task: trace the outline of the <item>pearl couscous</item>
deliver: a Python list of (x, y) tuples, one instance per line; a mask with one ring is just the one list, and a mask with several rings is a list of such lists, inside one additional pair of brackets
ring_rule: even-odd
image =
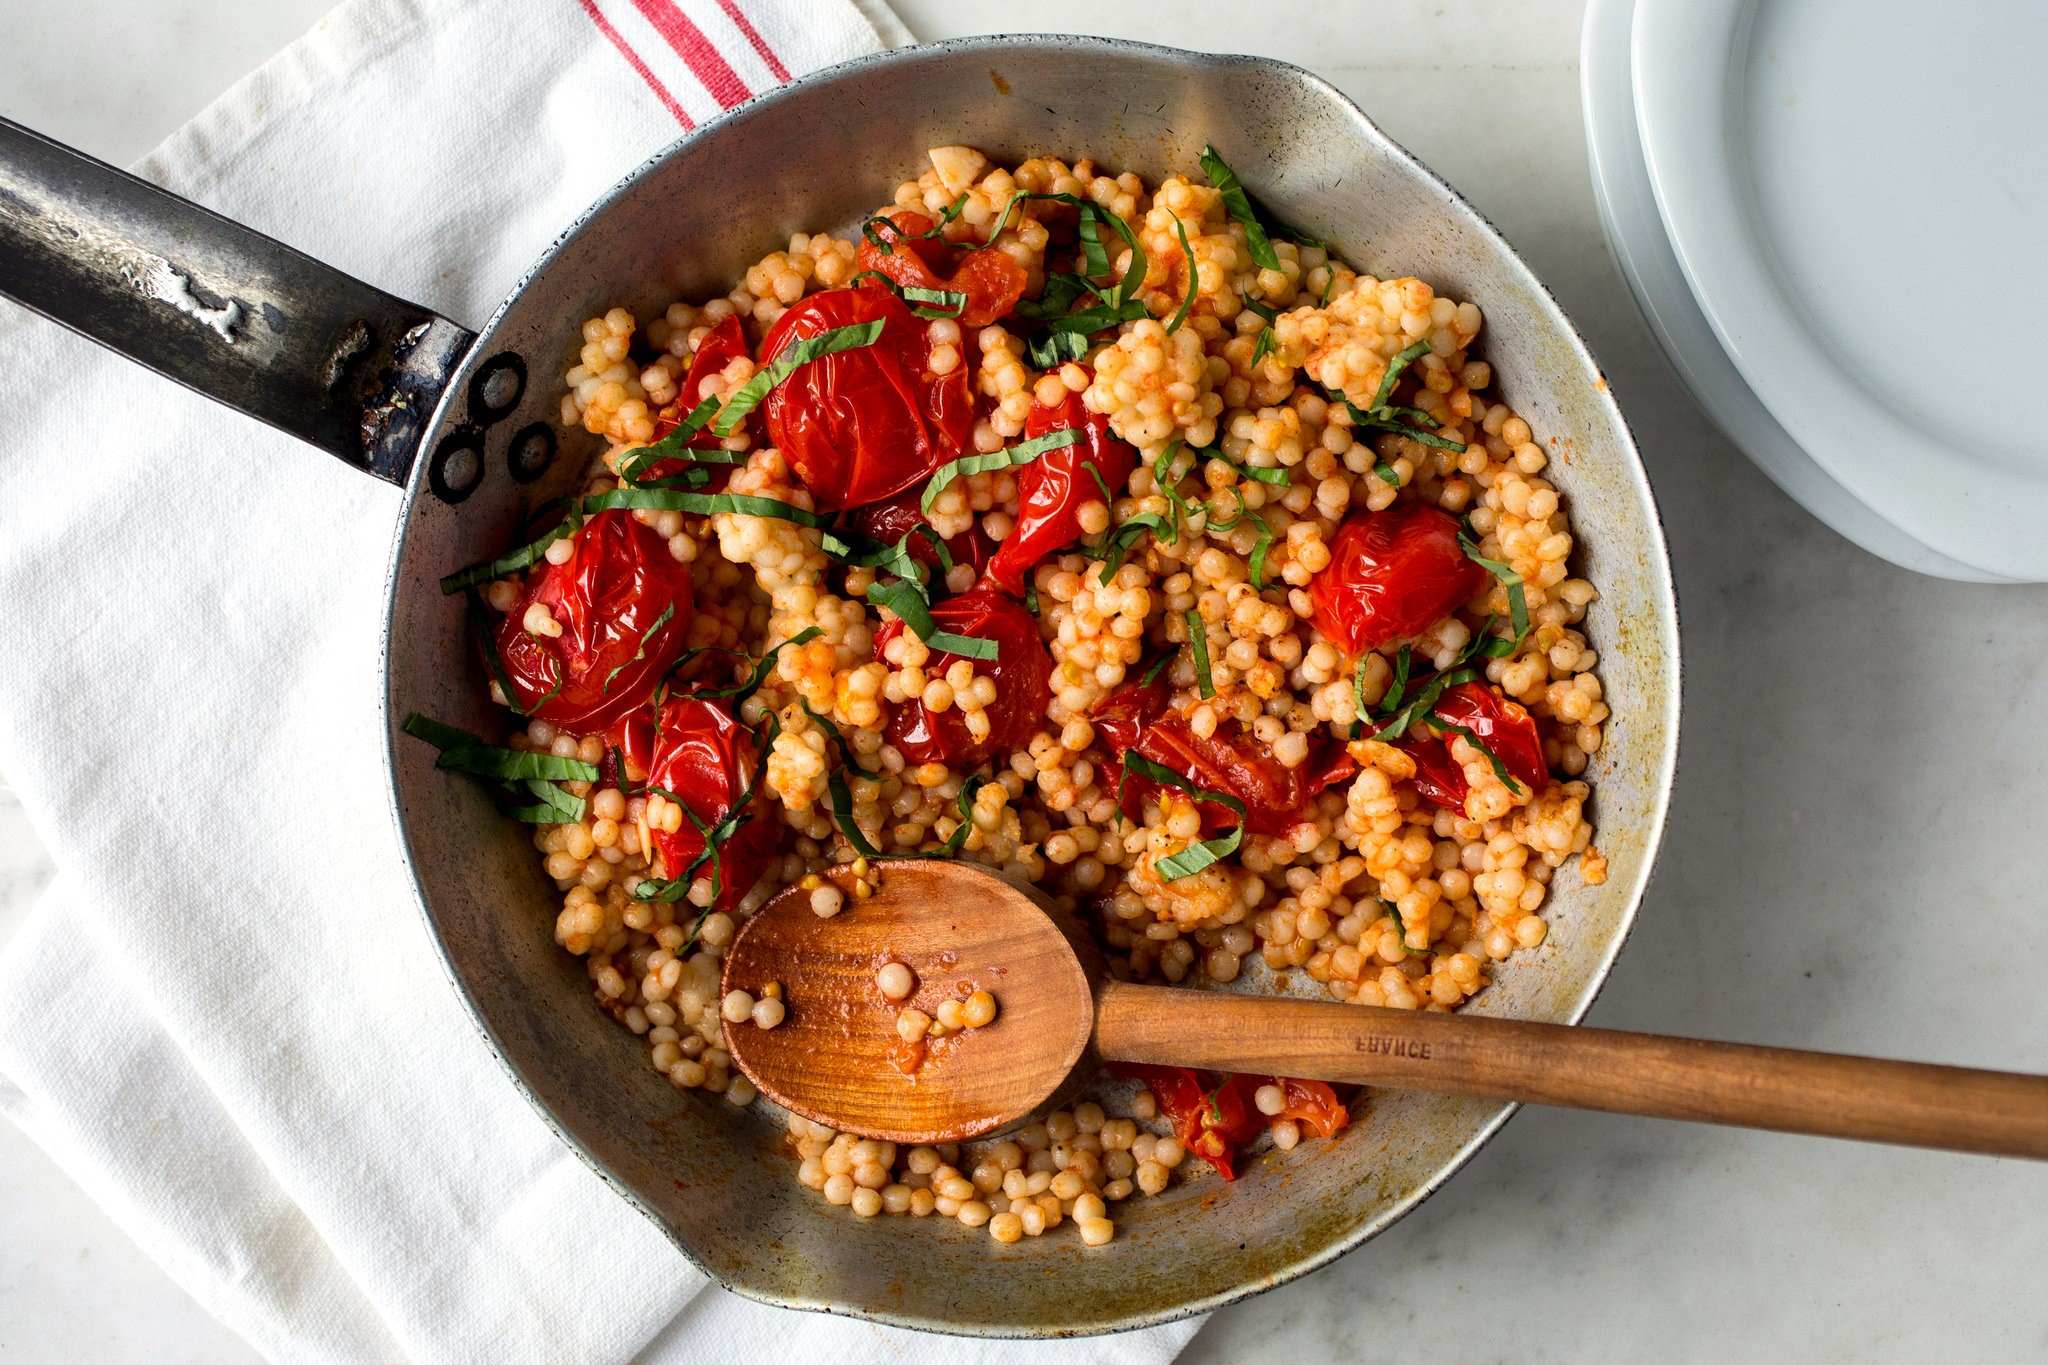
[[(1587, 770), (1608, 714), (1584, 620), (1597, 590), (1570, 570), (1574, 536), (1540, 435), (1494, 392), (1479, 306), (1397, 273), (1363, 274), (1322, 246), (1263, 223), (1219, 158), (1160, 181), (1046, 156), (1003, 167), (970, 148), (948, 147), (855, 232), (799, 234), (746, 270), (729, 293), (640, 316), (619, 306), (585, 321), (560, 418), (605, 442), (578, 506), (550, 537), (447, 580), (475, 598), (493, 696), (522, 718), (505, 747), (419, 722), (453, 767), (504, 782), (562, 899), (555, 941), (584, 960), (593, 994), (674, 1086), (753, 1100), (725, 1045), (726, 1030), (783, 1022), (783, 983), (722, 992), (721, 958), (743, 920), (783, 887), (803, 886), (818, 917), (858, 916), (876, 857), (937, 851), (1030, 880), (1092, 927), (1118, 976), (1200, 985), (1298, 973), (1341, 1002), (1451, 1010), (1484, 989), (1499, 962), (1544, 942), (1551, 879), (1575, 855), (1586, 882), (1605, 876), (1587, 817)], [(1089, 1099), (1004, 1137), (963, 1147), (902, 1147), (788, 1120), (796, 1179), (857, 1216), (949, 1217), (1009, 1244), (1073, 1223), (1083, 1244), (1108, 1242), (1119, 1201), (1166, 1190), (1192, 1150), (1229, 1177), (1237, 1149), (1264, 1133), (1280, 1151), (1349, 1122), (1346, 1102), (1320, 1083), (1151, 1069), (1120, 1115)], [(904, 1041), (1001, 1020), (986, 991), (894, 1016)], [(875, 973), (880, 996), (907, 1002), (915, 975), (893, 960)], [(849, 862), (859, 874), (846, 892), (817, 874)]]

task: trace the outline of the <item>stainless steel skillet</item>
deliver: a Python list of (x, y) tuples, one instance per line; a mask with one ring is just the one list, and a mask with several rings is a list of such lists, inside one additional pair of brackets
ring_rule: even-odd
[[(1658, 513), (1625, 424), (1592, 357), (1551, 296), (1483, 219), (1320, 78), (1277, 62), (1071, 37), (998, 37), (889, 52), (822, 71), (703, 126), (636, 170), (568, 230), (476, 334), (9, 124), (0, 126), (0, 292), (407, 489), (390, 567), (384, 704), (389, 723), (414, 709), (479, 729), (493, 724), (464, 634), (461, 603), (438, 592), (438, 577), (510, 544), (528, 508), (572, 482), (593, 449), (555, 426), (556, 376), (573, 361), (579, 320), (616, 302), (644, 313), (674, 297), (722, 293), (740, 269), (796, 231), (849, 221), (870, 208), (937, 143), (969, 142), (1005, 159), (1045, 151), (1157, 175), (1192, 168), (1201, 145), (1214, 141), (1273, 212), (1334, 242), (1356, 265), (1415, 273), (1486, 310), (1483, 349), (1508, 397), (1546, 439), (1579, 532), (1583, 571), (1603, 590), (1589, 623), (1614, 717), (1592, 773), (1606, 883), (1559, 875), (1545, 948), (1514, 960), (1474, 1007), (1484, 1013), (1576, 1022), (1620, 949), (1650, 873), (1674, 773), (1679, 681), (1676, 609)], [(1367, 1118), (1327, 1150), (1262, 1161), (1232, 1186), (1201, 1178), (1123, 1208), (1116, 1241), (1096, 1250), (1056, 1236), (1005, 1247), (963, 1227), (846, 1217), (795, 1184), (773, 1117), (676, 1090), (646, 1066), (639, 1046), (590, 1006), (581, 970), (552, 944), (553, 894), (525, 837), (464, 782), (434, 769), (426, 746), (398, 739), (390, 749), (393, 809), (421, 902), (455, 984), (510, 1075), (569, 1143), (701, 1267), (737, 1291), (770, 1302), (946, 1331), (1009, 1336), (1066, 1335), (1137, 1327), (1227, 1303), (1323, 1265), (1386, 1227), (1443, 1183), (1509, 1116), (1507, 1105), (1406, 1093), (1375, 1095)]]

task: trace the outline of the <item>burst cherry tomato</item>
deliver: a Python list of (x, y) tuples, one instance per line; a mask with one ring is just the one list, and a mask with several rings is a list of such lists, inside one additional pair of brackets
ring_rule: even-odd
[(1411, 501), (1347, 519), (1330, 542), (1330, 564), (1308, 585), (1315, 628), (1351, 657), (1386, 643), (1419, 635), (1484, 589), (1492, 579), (1488, 571), (1468, 558), (1458, 542), (1459, 522), (1438, 507)]
[[(682, 650), (692, 610), (690, 570), (672, 556), (664, 539), (623, 510), (599, 511), (573, 538), (574, 554), (564, 565), (545, 563), (524, 596), (498, 626), (497, 647), (521, 709), (579, 735), (598, 733), (648, 700), (657, 681)], [(560, 637), (540, 637), (526, 631), (523, 618), (535, 603), (543, 605), (562, 628)]]
[[(1316, 1137), (1331, 1137), (1348, 1125), (1350, 1115), (1332, 1087), (1320, 1081), (1235, 1074), (1216, 1074), (1206, 1086), (1203, 1074), (1187, 1068), (1136, 1064), (1115, 1064), (1112, 1071), (1141, 1081), (1151, 1090), (1177, 1138), (1187, 1150), (1208, 1160), (1226, 1180), (1235, 1180), (1238, 1151), (1273, 1122), (1290, 1118)], [(1256, 1108), (1257, 1089), (1268, 1083), (1282, 1087), (1283, 1109), (1269, 1119)]]
[[(914, 699), (895, 707), (884, 733), (910, 763), (943, 762), (955, 768), (971, 768), (999, 751), (1021, 747), (1035, 734), (1050, 708), (1052, 663), (1039, 635), (1037, 621), (1018, 604), (985, 585), (938, 603), (930, 611), (939, 630), (997, 641), (998, 659), (972, 661), (976, 674), (994, 679), (997, 696), (986, 712), (991, 723), (988, 738), (976, 742), (956, 706), (935, 713)], [(891, 620), (875, 634), (875, 659), (883, 659), (886, 646), (906, 629), (900, 620)], [(939, 678), (959, 657), (935, 649), (924, 667), (927, 678)]]
[(1079, 428), (1084, 434), (1075, 444), (1045, 453), (1018, 471), (1019, 511), (1014, 530), (1000, 545), (990, 567), (990, 578), (1012, 595), (1023, 593), (1025, 576), (1041, 559), (1080, 538), (1079, 509), (1084, 502), (1101, 499), (1100, 487), (1088, 470), (1092, 465), (1111, 492), (1121, 489), (1137, 465), (1137, 451), (1111, 434), (1106, 416), (1088, 411), (1078, 394), (1070, 393), (1059, 405), (1049, 408), (1034, 402), (1027, 417), (1026, 436), (1033, 439), (1061, 430)]
[[(871, 539), (892, 544), (917, 528), (929, 525), (920, 507), (921, 489), (911, 488), (887, 501), (862, 507), (850, 513), (847, 519), (852, 528)], [(955, 564), (967, 563), (978, 577), (994, 552), (995, 545), (981, 528), (978, 518), (968, 530), (944, 542)], [(934, 569), (941, 568), (939, 558), (928, 536), (916, 535), (907, 543), (910, 556), (918, 562)]]
[[(721, 701), (686, 696), (670, 698), (661, 708), (647, 785), (681, 800), (707, 830), (717, 831), (752, 785), (760, 757), (756, 740)], [(715, 903), (719, 909), (737, 904), (758, 880), (774, 853), (779, 827), (762, 789), (756, 786), (741, 822), (718, 844), (716, 860), (720, 893)], [(662, 876), (680, 877), (705, 849), (705, 833), (686, 817), (676, 832), (660, 831), (652, 834)], [(710, 877), (713, 865), (708, 860), (696, 875)]]
[(884, 328), (875, 344), (823, 356), (799, 367), (767, 395), (761, 407), (769, 436), (812, 495), (818, 510), (835, 510), (880, 501), (927, 479), (940, 465), (964, 452), (975, 420), (966, 363), (958, 364), (944, 377), (930, 374), (926, 328), (895, 296), (880, 288), (834, 289), (812, 295), (786, 311), (771, 328), (761, 348), (764, 365), (797, 342), (840, 327), (881, 320)]
[(901, 286), (965, 292), (967, 300), (957, 320), (963, 329), (984, 327), (1010, 314), (1029, 282), (1025, 268), (999, 249), (988, 247), (966, 249), (933, 237), (921, 237), (934, 226), (930, 217), (912, 210), (896, 209), (881, 222), (872, 225), (875, 235), (890, 243), (893, 250), (885, 251), (865, 236), (858, 250), (859, 269), (880, 272)]
[[(732, 360), (748, 354), (742, 325), (737, 315), (731, 315), (716, 323), (697, 346), (676, 399), (662, 409), (655, 422), (655, 440), (664, 437), (680, 425), (682, 419), (700, 403), (703, 397), (701, 386), (705, 378), (722, 373)], [(707, 425), (687, 443), (691, 448), (706, 449), (717, 447), (719, 440)]]
[[(1433, 707), (1432, 714), (1445, 722), (1468, 730), (1503, 763), (1512, 777), (1532, 792), (1547, 786), (1549, 775), (1538, 724), (1524, 707), (1475, 680), (1447, 689)], [(1431, 733), (1407, 736), (1398, 745), (1416, 759), (1417, 773), (1413, 781), (1419, 794), (1439, 807), (1462, 813), (1469, 787), (1461, 767), (1449, 754), (1448, 736)]]
[[(1318, 794), (1357, 772), (1357, 766), (1342, 747), (1319, 738), (1311, 742), (1311, 754), (1302, 764), (1289, 769), (1232, 719), (1221, 722), (1207, 739), (1197, 736), (1184, 713), (1165, 709), (1164, 676), (1149, 686), (1130, 683), (1100, 700), (1090, 714), (1098, 735), (1120, 765), (1130, 750), (1175, 772), (1200, 789), (1236, 796), (1246, 807), (1246, 827), (1253, 833), (1283, 837), (1298, 823), (1309, 804)], [(1217, 802), (1198, 802), (1205, 830), (1215, 831), (1236, 825), (1236, 813)], [(1121, 780), (1128, 814), (1144, 794), (1161, 791), (1161, 785), (1139, 776)]]
[(1330, 1138), (1349, 1124), (1349, 1112), (1331, 1085), (1322, 1081), (1275, 1077), (1269, 1082), (1282, 1087), (1284, 1108), (1273, 1119), (1291, 1119), (1312, 1136)]

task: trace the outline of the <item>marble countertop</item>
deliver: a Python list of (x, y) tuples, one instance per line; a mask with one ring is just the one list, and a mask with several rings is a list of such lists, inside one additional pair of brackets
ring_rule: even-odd
[[(1859, 552), (1787, 501), (1717, 433), (1661, 361), (1602, 243), (1590, 192), (1577, 95), (1578, 0), (1383, 0), (1368, 9), (1309, 0), (1040, 0), (1029, 25), (1279, 56), (1320, 71), (1471, 198), (1527, 256), (1591, 338), (1635, 427), (1667, 521), (1682, 600), (1687, 668), (1682, 765), (1663, 864), (1593, 1022), (1612, 1026), (2048, 1071), (2048, 1003), (2037, 954), (2047, 887), (2048, 589), (1965, 587), (1911, 576)], [(1413, 1217), (1328, 1270), (1217, 1315), (1184, 1358), (1197, 1363), (1428, 1355), (1464, 1361), (2037, 1360), (2048, 1357), (2048, 1167), (1530, 1109)], [(0, 56), (0, 111), (118, 163), (131, 160), (316, 19), (328, 1), (73, 0), (64, 6), (16, 6)], [(0, 1359), (235, 1362), (255, 1357), (156, 1268), (22, 1133), (0, 1123)], [(51, 874), (18, 805), (0, 789), (0, 938)], [(897, 0), (920, 38), (1016, 27), (1014, 10), (993, 0)]]

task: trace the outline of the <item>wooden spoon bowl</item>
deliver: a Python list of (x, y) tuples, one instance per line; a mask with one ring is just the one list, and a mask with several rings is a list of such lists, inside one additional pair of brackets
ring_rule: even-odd
[[(1091, 983), (1066, 932), (1036, 896), (991, 873), (977, 872), (963, 896), (959, 863), (891, 859), (871, 865), (867, 879), (885, 887), (883, 894), (863, 895), (848, 865), (820, 875), (843, 893), (845, 910), (825, 921), (811, 909), (812, 891), (794, 885), (772, 899), (746, 923), (727, 954), (722, 987), (756, 995), (772, 980), (781, 984), (785, 1021), (770, 1030), (748, 1023), (727, 1025), (728, 1051), (761, 1092), (793, 1112), (834, 1128), (901, 1143), (949, 1142), (997, 1131), (1049, 1101), (1079, 1065), (1094, 1027)], [(977, 989), (991, 992), (999, 1006), (994, 1023), (912, 1043), (900, 1038), (896, 1021), (907, 1007), (935, 1016), (943, 1000), (964, 1000)], [(876, 975), (890, 961), (908, 966), (916, 984), (900, 1002), (884, 996)]]

